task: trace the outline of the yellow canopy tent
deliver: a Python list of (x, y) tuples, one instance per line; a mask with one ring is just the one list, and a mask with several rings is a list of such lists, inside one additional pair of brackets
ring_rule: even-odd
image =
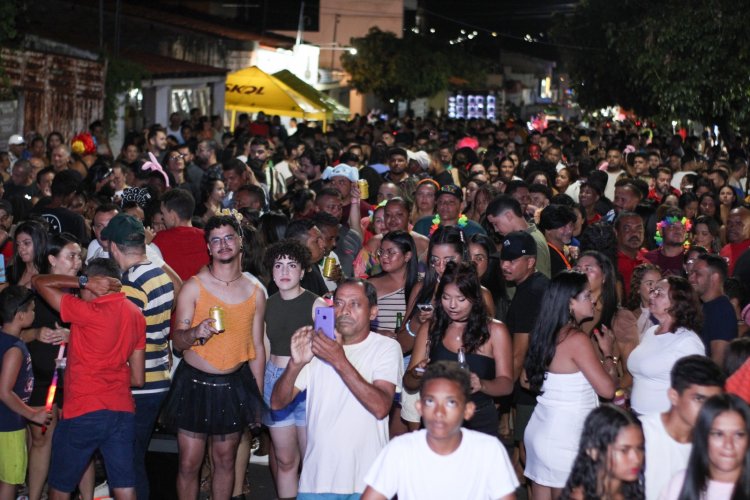
[(316, 120), (322, 120), (325, 128), (328, 110), (323, 106), (312, 101), (276, 78), (253, 66), (227, 75), (225, 95), (225, 109), (232, 111), (230, 127), (233, 131), (237, 112), (246, 112), (250, 113), (262, 111), (268, 115), (277, 115)]
[(328, 117), (329, 120), (348, 120), (351, 114), (349, 108), (341, 104), (333, 98), (321, 92), (292, 73), (288, 70), (283, 70), (273, 74), (273, 76), (318, 105), (326, 108), (329, 112)]

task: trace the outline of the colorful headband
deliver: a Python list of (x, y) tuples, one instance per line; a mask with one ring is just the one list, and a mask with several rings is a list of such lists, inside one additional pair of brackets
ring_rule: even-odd
[(151, 198), (151, 196), (147, 188), (130, 187), (123, 190), (121, 201), (121, 206), (128, 202), (134, 202), (140, 207), (145, 209), (147, 205)]
[(374, 213), (379, 209), (385, 207), (385, 206), (389, 200), (388, 199), (384, 199), (384, 200), (377, 204), (373, 209), (368, 211), (368, 212), (370, 223), (374, 222)]
[(145, 171), (151, 170), (159, 173), (163, 176), (165, 181), (166, 187), (170, 187), (169, 179), (168, 176), (159, 163), (155, 156), (150, 152), (148, 153), (150, 161), (145, 162), (140, 168)]
[(663, 244), (663, 229), (670, 226), (678, 223), (682, 225), (686, 233), (685, 240), (683, 243), (683, 247), (687, 250), (690, 246), (689, 233), (692, 227), (692, 223), (688, 218), (684, 217), (681, 219), (675, 216), (669, 216), (656, 224), (656, 233), (654, 237), (657, 246), (661, 247)]

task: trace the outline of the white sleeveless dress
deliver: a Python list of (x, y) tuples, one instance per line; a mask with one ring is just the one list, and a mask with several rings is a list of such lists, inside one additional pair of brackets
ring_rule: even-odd
[(584, 422), (590, 411), (599, 405), (597, 394), (582, 372), (566, 374), (558, 374), (547, 372), (542, 388), (543, 394), (537, 397), (537, 403), (524, 435), (527, 459), (524, 475), (538, 484), (549, 487), (560, 488), (564, 487), (572, 468), (578, 449)]

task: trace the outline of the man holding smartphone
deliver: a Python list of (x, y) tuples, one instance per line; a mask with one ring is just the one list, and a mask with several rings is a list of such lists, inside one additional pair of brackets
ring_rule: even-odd
[(358, 498), (365, 488), (364, 475), (388, 440), (388, 416), (396, 389), (400, 387), (403, 371), (402, 353), (399, 344), (390, 338), (370, 332), (369, 324), (377, 315), (377, 293), (372, 283), (359, 279), (348, 279), (339, 285), (334, 296), (335, 341), (328, 337), (322, 330), (316, 331), (309, 325), (296, 331), (291, 340), (291, 359), (286, 370), (276, 384), (271, 397), (271, 409), (283, 408), (303, 390), (307, 389), (307, 433), (308, 439), (297, 499), (336, 498)]

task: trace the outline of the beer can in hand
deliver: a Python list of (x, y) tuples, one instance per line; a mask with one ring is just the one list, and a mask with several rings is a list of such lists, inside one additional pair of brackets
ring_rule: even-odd
[(224, 311), (222, 307), (218, 306), (212, 306), (209, 310), (209, 317), (214, 320), (213, 326), (219, 333), (223, 333), (225, 331), (224, 318)]
[(360, 195), (361, 199), (365, 199), (369, 198), (369, 185), (367, 180), (363, 179), (360, 179), (357, 181), (360, 192)]
[(330, 279), (334, 271), (336, 264), (336, 259), (332, 257), (326, 257), (324, 262), (322, 275), (327, 279)]

